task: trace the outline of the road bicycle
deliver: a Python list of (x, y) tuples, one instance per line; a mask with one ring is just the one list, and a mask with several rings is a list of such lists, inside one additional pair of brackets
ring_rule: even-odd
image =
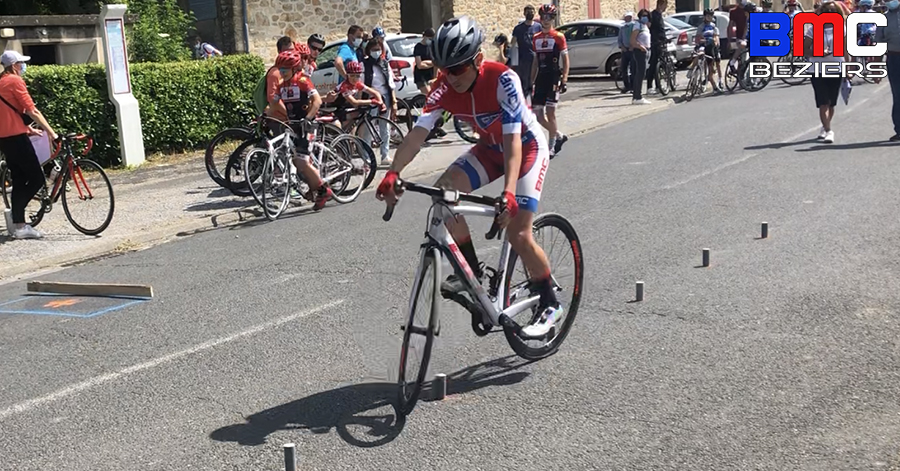
[[(401, 127), (396, 123), (384, 117), (371, 114), (374, 110), (379, 109), (374, 106), (363, 106), (356, 108), (360, 115), (350, 127), (353, 129), (353, 134), (366, 142), (373, 150), (377, 149), (381, 149), (383, 145), (387, 143), (388, 151), (388, 156), (393, 157), (392, 155), (403, 141), (405, 136)], [(382, 126), (386, 127), (388, 132), (388, 142), (385, 143), (381, 134), (381, 130)]]
[[(349, 134), (343, 134), (326, 143), (315, 139), (316, 124), (305, 122), (281, 123), (283, 131), (280, 135), (266, 140), (265, 147), (252, 150), (244, 159), (245, 174), (250, 175), (256, 171), (247, 167), (262, 162), (258, 182), (251, 182), (250, 187), (254, 197), (262, 207), (268, 220), (276, 220), (287, 207), (293, 195), (315, 202), (315, 196), (310, 190), (308, 183), (296, 169), (291, 161), (295, 154), (296, 141), (299, 136), (291, 124), (297, 125), (303, 133), (309, 135), (309, 161), (318, 171), (323, 182), (332, 188), (335, 201), (344, 204), (354, 201), (366, 186), (365, 181), (373, 170), (364, 159), (359, 157), (363, 144), (361, 140)], [(354, 182), (354, 176), (360, 177)]]
[(677, 72), (675, 64), (674, 54), (668, 50), (668, 45), (656, 46), (660, 48), (660, 55), (656, 73), (659, 86), (658, 92), (665, 97), (669, 92), (677, 89)]
[[(46, 213), (52, 212), (53, 206), (61, 199), (64, 212), (68, 220), (76, 230), (87, 235), (98, 235), (108, 227), (114, 214), (115, 202), (111, 183), (101, 166), (94, 161), (84, 158), (92, 148), (93, 139), (83, 134), (72, 133), (64, 135), (59, 135), (53, 155), (43, 165), (45, 175), (49, 172), (49, 177), (52, 187), (48, 190), (47, 181), (26, 208), (26, 219), (32, 227), (38, 226)], [(15, 183), (7, 166), (0, 174), (0, 189), (6, 209), (11, 209), (11, 194)], [(86, 141), (85, 146), (79, 157), (73, 153), (72, 143)], [(90, 212), (98, 216), (93, 218), (79, 214), (82, 209), (95, 209)], [(77, 211), (79, 216), (74, 216)]]
[(685, 91), (684, 98), (687, 101), (691, 101), (694, 96), (702, 95), (704, 86), (708, 78), (707, 73), (708, 65), (707, 56), (704, 51), (700, 50), (694, 52), (692, 57), (696, 59), (695, 65), (690, 69), (689, 73), (690, 79)]
[(751, 63), (769, 63), (771, 68), (771, 63), (767, 57), (750, 57), (746, 41), (741, 41), (742, 50), (737, 60), (732, 58), (728, 62), (723, 73), (724, 77), (724, 85), (729, 92), (734, 92), (739, 84), (745, 90), (752, 92), (760, 91), (766, 87), (771, 80), (771, 75), (761, 78), (750, 78), (750, 71)]
[(255, 137), (262, 137), (261, 129), (259, 125), (261, 117), (249, 111), (253, 106), (252, 102), (242, 102), (248, 109), (240, 109), (236, 112), (240, 115), (241, 125), (224, 129), (214, 136), (206, 147), (204, 155), (204, 163), (208, 174), (213, 181), (220, 186), (228, 188), (227, 182), (225, 177), (226, 167), (231, 155), (239, 144)]
[[(487, 291), (478, 280), (443, 223), (458, 215), (496, 217), (500, 203), (499, 199), (474, 194), (442, 189), (399, 180), (395, 189), (430, 195), (433, 200), (426, 219), (428, 227), (422, 244), (409, 303), (409, 316), (402, 328), (403, 332), (398, 381), (399, 414), (408, 415), (415, 407), (427, 374), (434, 338), (440, 335), (439, 311), (442, 258), (446, 258), (459, 278), (465, 281), (467, 293), (472, 302), (461, 296), (453, 301), (463, 304), (472, 316), (472, 328), (478, 336), (488, 335), (496, 326), (501, 327), (510, 346), (520, 357), (530, 360), (541, 359), (556, 353), (572, 327), (581, 298), (584, 266), (580, 241), (571, 224), (561, 215), (550, 213), (540, 215), (533, 223), (534, 238), (541, 246), (548, 238), (542, 231), (557, 230), (550, 238), (552, 247), (543, 247), (552, 264), (554, 288), (565, 309), (564, 315), (546, 335), (538, 337), (527, 336), (521, 329), (537, 321), (541, 314), (537, 289), (531, 285), (527, 272), (506, 237), (495, 221), (485, 238), (503, 240), (497, 268), (485, 266), (488, 284)], [(573, 263), (571, 283), (562, 282), (570, 277), (559, 263), (570, 258)], [(389, 222), (396, 206), (388, 206), (382, 219)], [(565, 253), (559, 258), (552, 256), (557, 243)], [(413, 356), (422, 361), (418, 367), (409, 362)], [(421, 319), (416, 315), (419, 308), (424, 312)], [(460, 205), (461, 200), (478, 205)], [(563, 295), (572, 296), (563, 301)]]

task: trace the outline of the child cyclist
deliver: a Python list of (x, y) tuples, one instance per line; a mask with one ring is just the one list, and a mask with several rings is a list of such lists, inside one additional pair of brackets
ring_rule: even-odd
[[(716, 93), (721, 93), (722, 91), (719, 85), (722, 76), (720, 62), (721, 60), (719, 47), (720, 33), (715, 23), (714, 13), (712, 9), (706, 9), (703, 16), (704, 22), (697, 28), (697, 32), (695, 37), (696, 49), (699, 52), (702, 48), (707, 58), (707, 74), (708, 80)], [(694, 58), (690, 70), (695, 66), (698, 59)], [(715, 68), (717, 73), (714, 77), (713, 70)], [(690, 79), (690, 71), (688, 76)]]
[[(363, 66), (359, 61), (353, 61), (346, 64), (347, 80), (343, 81), (338, 89), (338, 93), (350, 108), (356, 108), (371, 105), (375, 105), (380, 106), (381, 113), (387, 110), (380, 93), (372, 88), (365, 85), (362, 80)], [(360, 115), (360, 111), (345, 111), (345, 115), (340, 117), (341, 124), (341, 128), (349, 130), (353, 123)], [(362, 92), (374, 98), (368, 99), (361, 98)]]

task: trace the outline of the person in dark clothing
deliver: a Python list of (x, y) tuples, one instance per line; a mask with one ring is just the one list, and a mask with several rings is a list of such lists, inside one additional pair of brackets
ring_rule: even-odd
[(530, 99), (532, 94), (532, 85), (531, 81), (532, 69), (534, 58), (533, 37), (541, 31), (541, 25), (534, 21), (535, 13), (535, 8), (531, 5), (527, 5), (524, 9), (525, 21), (514, 28), (512, 34), (512, 45), (517, 47), (518, 64), (514, 69), (520, 79), (526, 100), (530, 103)]
[[(660, 56), (666, 52), (667, 41), (663, 17), (663, 13), (667, 10), (668, 0), (657, 0), (657, 8), (651, 12), (650, 21), (651, 48), (648, 68), (646, 77), (647, 81), (648, 95), (655, 94), (660, 85), (657, 72)], [(652, 87), (655, 80), (656, 88)]]

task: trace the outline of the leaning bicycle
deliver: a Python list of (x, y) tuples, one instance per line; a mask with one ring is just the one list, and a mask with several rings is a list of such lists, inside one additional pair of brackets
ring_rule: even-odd
[[(114, 214), (115, 202), (111, 183), (101, 166), (95, 162), (84, 158), (91, 149), (93, 144), (92, 138), (82, 134), (71, 133), (59, 136), (53, 156), (43, 164), (45, 175), (49, 171), (50, 188), (45, 183), (26, 208), (26, 220), (32, 227), (36, 227), (61, 199), (64, 212), (68, 220), (76, 230), (87, 235), (98, 235), (108, 227)], [(11, 195), (15, 183), (7, 166), (0, 174), (0, 192), (7, 210), (11, 208)], [(82, 141), (87, 141), (80, 156), (75, 155), (71, 144)]]
[[(472, 326), (477, 335), (485, 336), (496, 327), (502, 328), (507, 341), (518, 356), (530, 360), (537, 360), (554, 354), (568, 335), (576, 316), (581, 297), (584, 266), (580, 241), (571, 224), (561, 215), (549, 213), (538, 216), (533, 223), (534, 240), (542, 246), (553, 268), (553, 287), (565, 309), (564, 315), (547, 334), (539, 337), (527, 336), (522, 329), (538, 320), (541, 314), (539, 306), (540, 296), (536, 288), (531, 285), (527, 272), (505, 236), (505, 230), (500, 230), (495, 222), (486, 237), (503, 239), (500, 256), (496, 268), (486, 267), (488, 288), (484, 287), (477, 279), (443, 223), (459, 215), (495, 217), (500, 206), (500, 199), (427, 186), (398, 180), (396, 189), (428, 195), (434, 198), (427, 217), (428, 227), (425, 239), (421, 246), (419, 260), (410, 297), (408, 319), (404, 325), (398, 379), (399, 414), (408, 415), (415, 407), (427, 375), (434, 338), (440, 335), (439, 308), (442, 299), (440, 293), (442, 258), (446, 259), (465, 285), (469, 296), (474, 301), (463, 305), (472, 315)], [(388, 206), (383, 219), (389, 222), (396, 206)], [(572, 264), (571, 275), (561, 263), (568, 260)], [(562, 253), (555, 256), (552, 250), (558, 246)], [(477, 205), (460, 205), (461, 200)]]

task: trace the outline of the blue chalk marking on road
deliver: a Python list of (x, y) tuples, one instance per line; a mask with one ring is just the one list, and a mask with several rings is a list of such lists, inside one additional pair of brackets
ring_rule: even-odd
[[(150, 300), (148, 299), (140, 299), (115, 297), (117, 301), (125, 301), (113, 305), (100, 308), (90, 312), (76, 312), (63, 310), (21, 309), (16, 309), (12, 307), (5, 307), (17, 303), (35, 299), (34, 295), (0, 303), (0, 315), (4, 314), (15, 315), (44, 315), (65, 317), (86, 318), (92, 318), (138, 304)], [(72, 300), (84, 297), (77, 297), (67, 296), (66, 299)], [(70, 304), (77, 305), (80, 301)]]

